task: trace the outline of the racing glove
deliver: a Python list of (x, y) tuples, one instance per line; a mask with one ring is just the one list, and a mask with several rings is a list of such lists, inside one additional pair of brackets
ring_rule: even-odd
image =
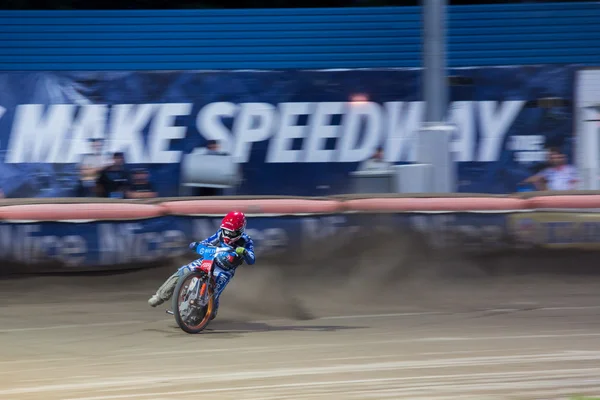
[(238, 256), (243, 256), (245, 255), (247, 250), (243, 247), (237, 247), (235, 251)]

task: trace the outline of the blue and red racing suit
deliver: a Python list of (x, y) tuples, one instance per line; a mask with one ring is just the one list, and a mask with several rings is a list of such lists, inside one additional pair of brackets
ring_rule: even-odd
[[(247, 265), (253, 265), (256, 261), (253, 242), (250, 236), (245, 233), (234, 243), (233, 248), (242, 247), (247, 251), (241, 256), (233, 256), (229, 255), (217, 256), (215, 259), (214, 275), (216, 284), (215, 293), (215, 309), (218, 309), (220, 295), (231, 280), (235, 274), (236, 269), (245, 262)], [(190, 248), (196, 252), (199, 245), (210, 245), (219, 247), (226, 246), (222, 239), (220, 228), (215, 234), (201, 242), (194, 242), (190, 244)], [(182, 276), (192, 268), (191, 263), (179, 269), (180, 276)]]

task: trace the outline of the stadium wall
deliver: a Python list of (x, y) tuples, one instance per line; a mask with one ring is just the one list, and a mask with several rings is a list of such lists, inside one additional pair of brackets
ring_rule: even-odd
[[(154, 10), (76, 11), (0, 11), (0, 71), (149, 70), (377, 68), (402, 67), (419, 67), (421, 63), (421, 7), (222, 10)], [(448, 62), (450, 67), (512, 65), (569, 64), (600, 65), (600, 3), (565, 2), (548, 4), (504, 4), (449, 7)]]

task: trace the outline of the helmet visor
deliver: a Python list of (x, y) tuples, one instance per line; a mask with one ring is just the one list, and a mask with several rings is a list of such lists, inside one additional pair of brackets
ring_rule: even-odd
[(223, 228), (222, 230), (223, 234), (224, 237), (230, 239), (234, 239), (238, 238), (241, 234), (241, 232), (239, 231), (235, 231)]

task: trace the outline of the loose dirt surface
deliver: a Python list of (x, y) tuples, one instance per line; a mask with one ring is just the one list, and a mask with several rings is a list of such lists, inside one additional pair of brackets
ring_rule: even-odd
[(381, 268), (327, 269), (326, 273), (300, 266), (259, 265), (241, 268), (222, 298), (220, 314), (204, 333), (190, 336), (179, 329), (163, 307), (152, 310), (145, 301), (173, 269), (154, 269), (107, 276), (64, 276), (6, 279), (0, 282), (0, 399), (88, 400), (121, 399), (230, 399), (234, 400), (309, 399), (566, 399), (575, 394), (600, 395), (600, 276), (575, 276), (545, 275), (497, 276), (469, 273), (454, 278), (435, 268), (398, 274), (391, 264)]

